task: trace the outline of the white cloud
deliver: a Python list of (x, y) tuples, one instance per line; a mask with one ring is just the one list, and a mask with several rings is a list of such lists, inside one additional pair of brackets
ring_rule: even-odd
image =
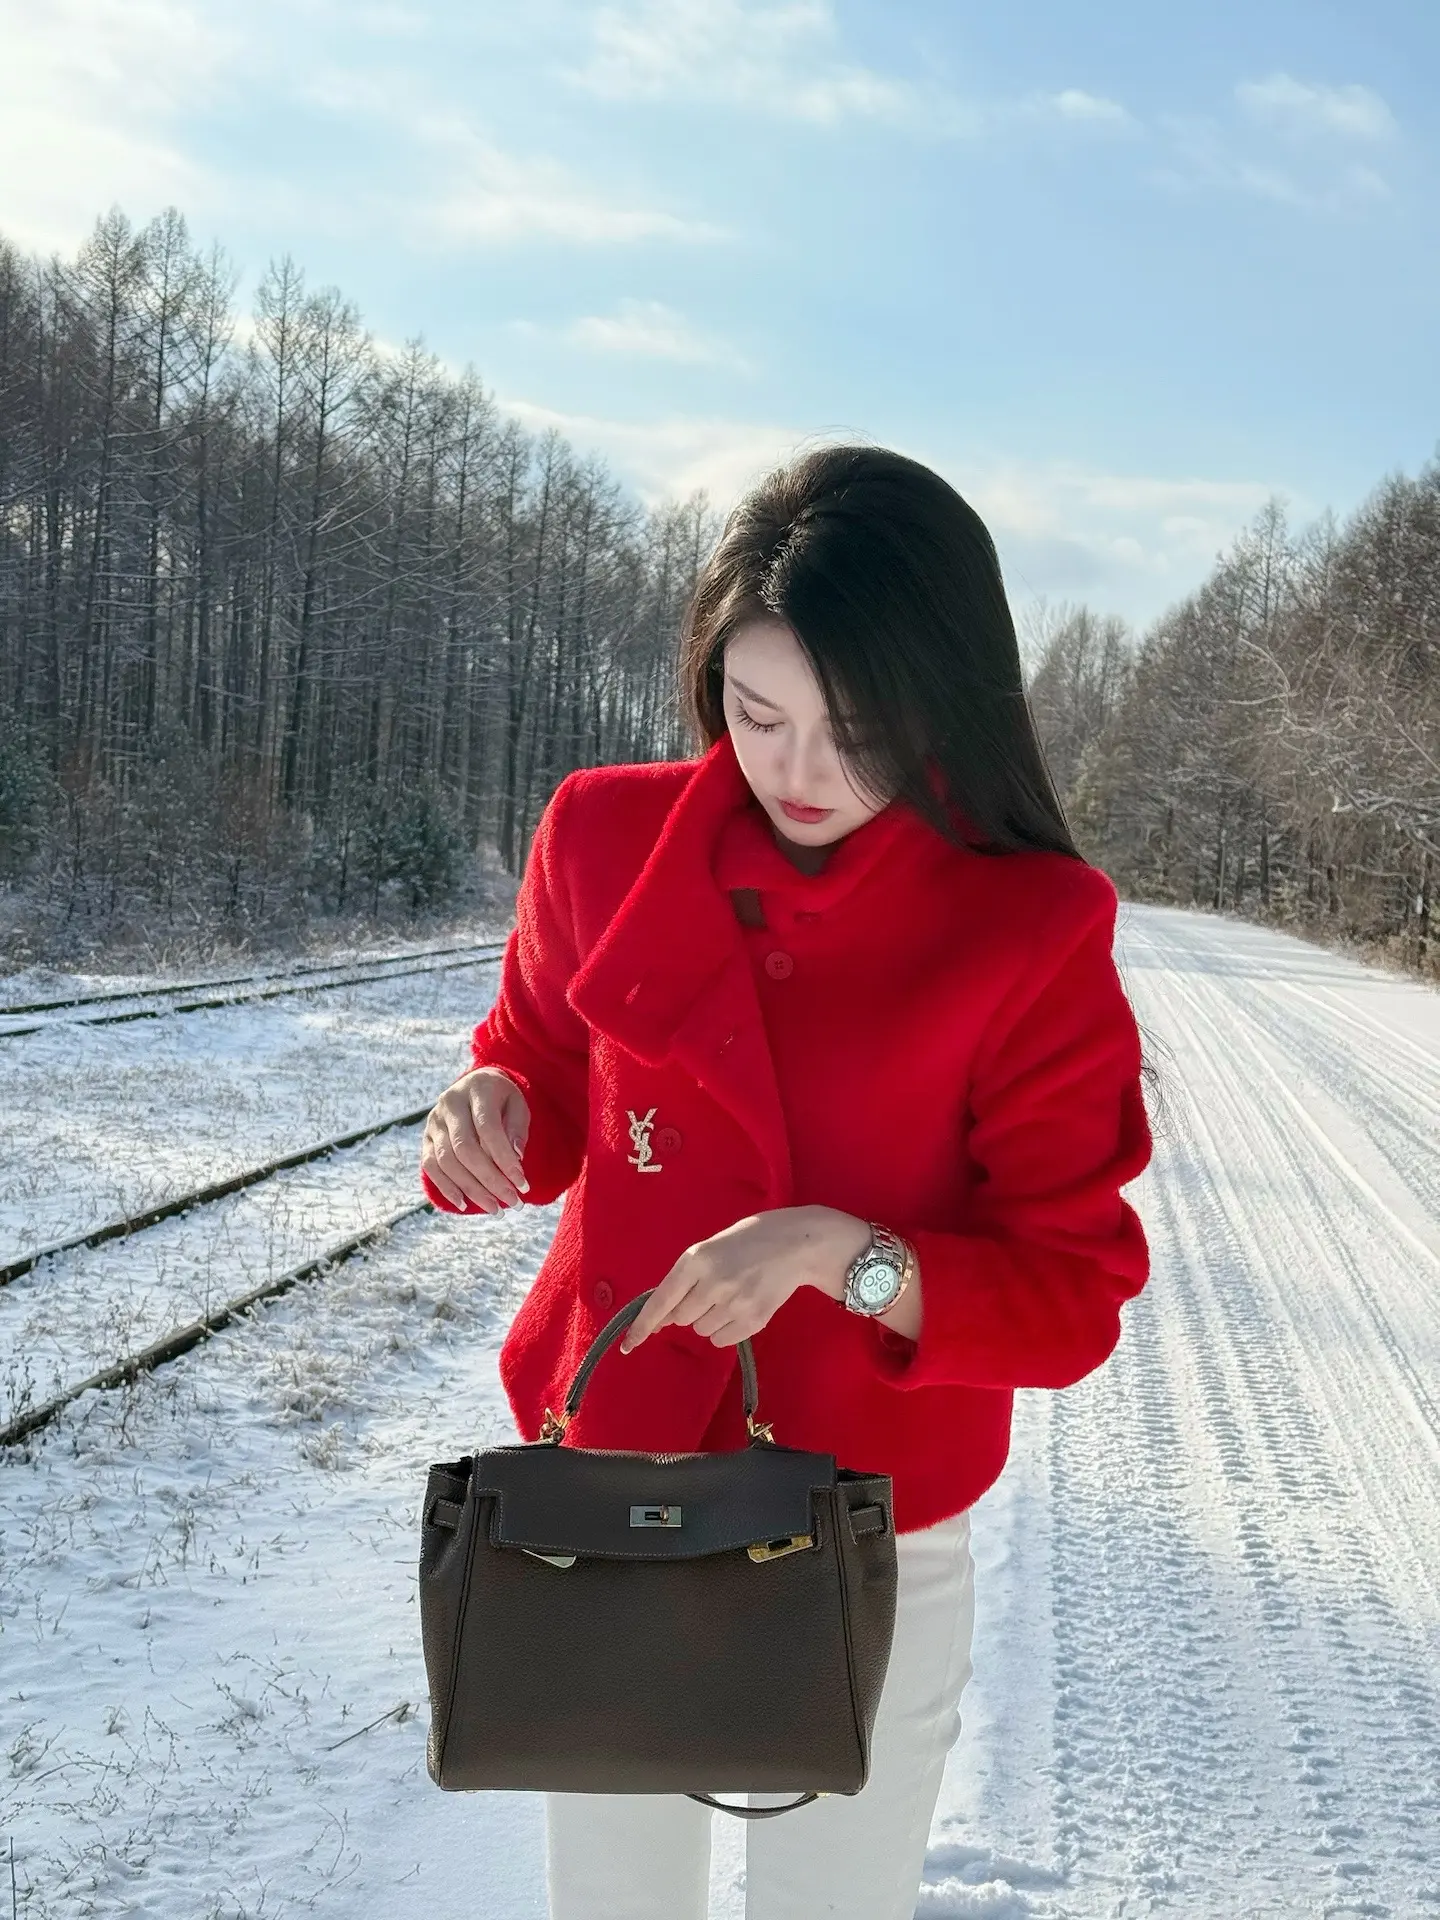
[(426, 14), (401, 5), (380, 3), (353, 8), (352, 19), (364, 32), (380, 37), (419, 39), (427, 34), (430, 24)]
[(681, 313), (657, 300), (621, 299), (614, 314), (581, 316), (564, 329), (564, 337), (572, 344), (596, 351), (672, 361), (679, 364), (724, 366), (737, 371), (749, 371), (749, 364), (728, 343), (697, 331)]
[(444, 247), (550, 238), (589, 247), (653, 240), (706, 244), (729, 237), (724, 228), (661, 208), (613, 198), (560, 163), (543, 155), (516, 155), (498, 146), (468, 116), (438, 103), (414, 82), (332, 67), (304, 83), (303, 98), (325, 110), (396, 131), (412, 146), (431, 153), (433, 182), (418, 201), (404, 201), (392, 194), (375, 195), (372, 204), (401, 221), (407, 236)]
[[(1140, 626), (1201, 582), (1219, 555), (1280, 487), (1270, 482), (1110, 473), (1071, 462), (1030, 463), (970, 454), (954, 457), (920, 447), (903, 447), (945, 476), (981, 515), (996, 541), (1010, 603), (1017, 616), (1042, 599), (1062, 595), (1085, 598), (1100, 612), (1117, 612)], [(868, 436), (841, 428), (817, 434), (777, 423), (678, 415), (645, 423), (561, 412), (502, 395), (499, 404), (534, 432), (554, 427), (578, 449), (597, 452), (648, 505), (703, 489), (723, 512), (770, 467), (823, 440)], [(1298, 512), (1310, 510), (1307, 502), (1290, 495)]]
[[(380, 40), (388, 65), (378, 70), (313, 69), (281, 52), (276, 0), (255, 0), (243, 11), (182, 0), (0, 0), (0, 177), (5, 183), (0, 230), (27, 249), (72, 251), (104, 209), (117, 202), (139, 222), (172, 203), (194, 220), (212, 221), (242, 210), (247, 221), (308, 215), (332, 233), (385, 221), (409, 237), (444, 247), (540, 238), (589, 247), (652, 240), (709, 243), (724, 231), (675, 211), (614, 194), (543, 155), (508, 153), (463, 115), (438, 104), (392, 64), (394, 36), (423, 34), (425, 18), (402, 5), (371, 5), (345, 15), (328, 0), (312, 0), (306, 17), (333, 41), (343, 26), (353, 42)], [(219, 171), (196, 158), (194, 134), (208, 113), (244, 95), (265, 104), (345, 115), (400, 141), (420, 163), (424, 185), (411, 197), (364, 182), (344, 198), (300, 175), (267, 175), (262, 154), (242, 170)]]
[(192, 207), (208, 190), (208, 174), (183, 149), (175, 129), (183, 115), (205, 110), (235, 55), (237, 38), (201, 9), (176, 0), (0, 0), (0, 177), (6, 184), (0, 215), (6, 235), (27, 247), (68, 251), (89, 232), (98, 213), (116, 201), (140, 219), (171, 203)]
[(1374, 166), (1338, 163), (1331, 151), (1300, 152), (1290, 145), (1279, 158), (1272, 152), (1257, 153), (1247, 136), (1208, 117), (1159, 115), (1157, 125), (1169, 144), (1170, 159), (1151, 170), (1149, 176), (1155, 183), (1184, 193), (1211, 187), (1246, 194), (1317, 214), (1343, 214), (1390, 194), (1389, 184)]
[(1099, 512), (1139, 516), (1163, 525), (1168, 531), (1206, 544), (1235, 519), (1257, 510), (1273, 489), (1263, 483), (1113, 474), (1067, 462), (1053, 462), (1035, 468), (1010, 463), (994, 468), (984, 480), (987, 495), (1008, 524), (1025, 533), (1059, 532)]
[(1077, 127), (1135, 130), (1137, 123), (1119, 102), (1077, 88), (985, 102), (963, 100), (933, 81), (899, 78), (841, 58), (840, 37), (831, 0), (786, 0), (760, 5), (757, 0), (632, 0), (598, 10), (589, 61), (564, 73), (570, 82), (608, 101), (704, 102), (822, 127), (866, 121), (932, 137), (976, 138), (1042, 120)]
[(1206, 187), (1228, 189), (1312, 213), (1343, 214), (1390, 195), (1390, 185), (1376, 166), (1343, 159), (1337, 143), (1365, 142), (1371, 145), (1393, 140), (1399, 128), (1387, 104), (1375, 91), (1360, 85), (1333, 86), (1302, 81), (1284, 72), (1263, 80), (1239, 82), (1233, 90), (1241, 121), (1227, 126), (1209, 116), (1160, 115), (1156, 124), (1170, 143), (1171, 161), (1150, 174), (1158, 184), (1183, 191)]
[(1321, 133), (1374, 141), (1389, 138), (1397, 131), (1394, 117), (1382, 97), (1363, 85), (1331, 86), (1300, 81), (1283, 72), (1263, 81), (1238, 83), (1234, 91), (1237, 101), (1254, 120), (1286, 132)]
[(609, 101), (707, 102), (821, 127), (865, 120), (931, 136), (973, 138), (1038, 119), (1088, 127), (1135, 128), (1128, 110), (1113, 100), (1076, 88), (1010, 100), (966, 101), (932, 81), (903, 79), (841, 58), (840, 36), (831, 0), (632, 0), (602, 7), (596, 15), (589, 60), (564, 72), (568, 81)]
[(1140, 626), (1200, 582), (1218, 555), (1279, 488), (1267, 482), (1106, 473), (1067, 461), (1031, 465), (1010, 461), (934, 462), (980, 513), (995, 538), (1011, 603), (1017, 609), (1056, 594), (1084, 597), (1101, 612), (1118, 612)]
[(981, 117), (933, 87), (916, 85), (834, 57), (838, 32), (829, 0), (780, 0), (762, 5), (739, 0), (634, 0), (632, 5), (602, 7), (596, 17), (591, 58), (565, 76), (591, 93), (613, 101), (710, 99), (777, 117), (827, 126), (850, 120), (872, 120), (943, 132), (978, 131)]
[(430, 120), (416, 132), (448, 156), (444, 188), (413, 211), (418, 228), (443, 242), (506, 241), (542, 237), (590, 246), (655, 239), (705, 244), (725, 237), (725, 231), (711, 223), (688, 219), (663, 209), (607, 198), (560, 164), (542, 156), (518, 157), (507, 153), (459, 121), (444, 124)]
[(1392, 191), (1388, 183), (1375, 169), (1362, 165), (1352, 165), (1344, 170), (1342, 178), (1348, 194), (1357, 197), (1388, 198)]
[(500, 406), (534, 432), (554, 427), (578, 448), (603, 454), (622, 479), (648, 504), (705, 489), (717, 506), (727, 507), (766, 470), (795, 451), (805, 439), (801, 431), (776, 424), (697, 416), (673, 416), (654, 422), (624, 422), (593, 415), (561, 412), (520, 399), (497, 396)]
[(1114, 125), (1134, 125), (1132, 117), (1124, 107), (1115, 101), (1077, 89), (1065, 89), (1059, 93), (1045, 98), (1044, 106), (1061, 119), (1079, 123)]

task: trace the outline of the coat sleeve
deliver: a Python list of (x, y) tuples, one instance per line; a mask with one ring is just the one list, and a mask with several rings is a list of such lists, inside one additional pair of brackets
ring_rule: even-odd
[(1139, 1032), (1111, 954), (1118, 897), (1107, 875), (1089, 867), (1078, 910), (1073, 890), (1036, 948), (1041, 957), (1009, 991), (982, 1036), (971, 1084), (969, 1149), (976, 1168), (966, 1231), (950, 1232), (888, 1221), (914, 1244), (921, 1276), (922, 1318), (917, 1341), (872, 1321), (871, 1356), (880, 1374), (893, 1386), (1065, 1387), (1100, 1365), (1119, 1341), (1121, 1305), (1140, 1291), (1149, 1275), (1148, 1249), (1140, 1218), (1119, 1192), (1150, 1160), (1152, 1142), (1141, 1090)]
[[(559, 855), (577, 780), (571, 773), (557, 786), (536, 827), (516, 901), (516, 923), (506, 944), (496, 999), (485, 1019), (473, 1030), (471, 1068), (493, 1064), (513, 1080), (530, 1104), (531, 1122), (523, 1159), (529, 1190), (523, 1197), (530, 1204), (545, 1205), (574, 1183), (584, 1158), (588, 1125), (588, 1027), (566, 1002), (566, 989), (578, 965), (573, 919)], [(423, 1169), (420, 1181), (430, 1200), (441, 1210), (479, 1214), (482, 1209), (467, 1202), (458, 1209), (445, 1200)]]

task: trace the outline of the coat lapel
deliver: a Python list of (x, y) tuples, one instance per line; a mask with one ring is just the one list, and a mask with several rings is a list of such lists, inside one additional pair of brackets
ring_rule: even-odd
[(566, 1000), (583, 1019), (653, 1067), (670, 1060), (685, 1069), (735, 1120), (762, 1160), (772, 1205), (786, 1203), (792, 1187), (789, 1144), (774, 1068), (754, 980), (733, 904), (712, 876), (712, 853), (725, 819), (750, 793), (727, 732), (706, 752), (671, 806), (654, 847), (629, 891), (569, 984)]

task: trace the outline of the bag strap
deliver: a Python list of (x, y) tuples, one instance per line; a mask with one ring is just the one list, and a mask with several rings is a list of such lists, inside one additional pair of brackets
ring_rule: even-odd
[(785, 1813), (822, 1797), (814, 1792), (808, 1792), (787, 1805), (768, 1807), (748, 1807), (732, 1806), (709, 1795), (698, 1793), (687, 1793), (686, 1797), (700, 1801), (714, 1808), (745, 1818), (758, 1818)]
[[(563, 1436), (564, 1429), (577, 1411), (590, 1375), (604, 1353), (637, 1316), (655, 1288), (643, 1291), (617, 1311), (595, 1337), (573, 1379), (565, 1400), (563, 1413), (558, 1421), (549, 1421), (541, 1436), (558, 1444)], [(744, 1410), (752, 1444), (756, 1438), (769, 1439), (768, 1427), (755, 1421), (758, 1404), (758, 1383), (751, 1343), (746, 1337), (737, 1343), (741, 1371)]]

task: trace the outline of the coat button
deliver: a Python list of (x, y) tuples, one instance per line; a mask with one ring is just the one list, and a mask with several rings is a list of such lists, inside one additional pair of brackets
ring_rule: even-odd
[(595, 1305), (602, 1310), (608, 1310), (613, 1303), (614, 1294), (611, 1283), (603, 1279), (596, 1283), (593, 1289), (592, 1296)]
[(793, 971), (793, 958), (782, 950), (775, 950), (766, 955), (764, 964), (767, 972), (773, 979), (786, 979)]
[(659, 1128), (655, 1135), (655, 1146), (662, 1152), (678, 1151), (682, 1144), (682, 1136), (679, 1130), (669, 1125)]

